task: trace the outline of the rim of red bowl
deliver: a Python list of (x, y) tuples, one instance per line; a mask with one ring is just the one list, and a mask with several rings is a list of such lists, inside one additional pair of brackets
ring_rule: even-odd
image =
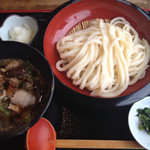
[[(94, 0), (82, 0), (84, 1), (79, 1), (74, 3), (67, 6), (61, 10), (53, 17), (48, 26), (45, 33), (44, 40), (44, 53), (51, 66), (53, 71), (55, 75), (59, 80), (62, 84), (78, 93), (89, 96), (91, 96), (89, 91), (79, 89), (79, 87), (74, 85), (73, 84), (71, 80), (67, 78), (65, 72), (60, 72), (56, 69), (55, 65), (56, 63), (60, 58), (58, 53), (56, 49), (56, 42), (61, 38), (65, 36), (67, 32), (73, 28), (76, 24), (85, 20), (92, 19), (98, 17), (111, 19), (117, 16), (121, 16), (127, 19), (131, 24), (137, 31), (138, 32), (140, 37), (143, 37), (147, 39), (150, 44), (150, 35), (149, 37), (150, 30), (149, 25), (150, 27), (150, 16), (143, 10), (137, 6), (129, 2), (121, 0), (100, 0), (102, 1)], [(150, 69), (147, 69), (145, 77), (142, 79), (137, 81), (134, 85), (131, 85), (120, 95), (116, 97), (121, 97), (129, 95), (134, 93), (145, 87), (150, 81), (149, 77), (150, 73)], [(98, 13), (94, 10), (97, 10), (100, 9), (100, 13)], [(142, 30), (145, 29), (145, 31)]]

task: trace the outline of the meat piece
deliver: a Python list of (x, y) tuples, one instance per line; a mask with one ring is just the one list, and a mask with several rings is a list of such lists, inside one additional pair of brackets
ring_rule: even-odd
[(20, 109), (19, 110), (19, 106), (15, 105), (11, 103), (10, 103), (8, 107), (8, 109), (10, 109), (18, 113), (19, 113)]
[(15, 78), (10, 78), (9, 81), (10, 84), (16, 87), (20, 86), (18, 85), (23, 81), (18, 79), (19, 78), (13, 77)]
[[(1, 69), (2, 72), (6, 72), (6, 71), (14, 69), (19, 67), (22, 66), (23, 62), (23, 60), (7, 59), (3, 61), (0, 61)], [(2, 64), (2, 62), (3, 62), (3, 63)]]
[(24, 72), (24, 71), (23, 67), (18, 67), (20, 68), (13, 69), (6, 72), (6, 75), (11, 78), (18, 77), (19, 77), (23, 76)]
[(11, 99), (11, 102), (16, 105), (18, 105), (18, 106), (23, 108), (33, 104), (35, 103), (36, 97), (29, 93), (23, 90), (18, 90), (18, 92), (17, 90)]
[(8, 89), (6, 92), (7, 97), (10, 98), (14, 95), (15, 89), (10, 83)]

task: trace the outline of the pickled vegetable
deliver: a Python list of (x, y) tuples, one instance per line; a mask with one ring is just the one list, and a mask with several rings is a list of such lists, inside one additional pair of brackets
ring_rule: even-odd
[(144, 109), (137, 109), (138, 114), (136, 115), (139, 117), (140, 121), (139, 129), (141, 130), (145, 130), (150, 136), (150, 108), (145, 107)]

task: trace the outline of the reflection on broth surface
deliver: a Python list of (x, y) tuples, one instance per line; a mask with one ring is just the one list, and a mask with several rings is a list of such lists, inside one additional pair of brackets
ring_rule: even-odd
[(42, 96), (43, 88), (45, 85), (44, 80), (39, 70), (33, 65), (28, 61), (27, 61), (20, 59), (3, 59), (1, 60), (0, 61), (0, 119), (1, 117), (0, 126), (0, 132), (7, 131), (17, 127), (17, 126), (21, 126), (29, 123), (36, 113), (37, 108), (40, 104)]

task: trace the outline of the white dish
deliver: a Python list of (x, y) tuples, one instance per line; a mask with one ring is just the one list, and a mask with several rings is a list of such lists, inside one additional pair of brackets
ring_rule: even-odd
[(144, 130), (139, 130), (138, 126), (139, 126), (140, 121), (137, 115), (137, 110), (138, 108), (142, 109), (146, 107), (150, 108), (150, 97), (146, 97), (141, 100), (133, 104), (129, 112), (128, 119), (129, 128), (133, 136), (138, 143), (145, 148), (150, 150), (150, 135), (148, 135), (148, 133)]
[(27, 24), (30, 28), (32, 32), (31, 39), (29, 43), (26, 44), (30, 44), (34, 38), (38, 31), (38, 24), (36, 20), (37, 19), (32, 18), (34, 17), (28, 16), (21, 16), (17, 15), (13, 14), (15, 15), (11, 15), (7, 17), (0, 28), (0, 38), (4, 41), (9, 41), (11, 40), (9, 36), (9, 32), (11, 28), (12, 29), (14, 27), (18, 26), (22, 26), (23, 24)]

